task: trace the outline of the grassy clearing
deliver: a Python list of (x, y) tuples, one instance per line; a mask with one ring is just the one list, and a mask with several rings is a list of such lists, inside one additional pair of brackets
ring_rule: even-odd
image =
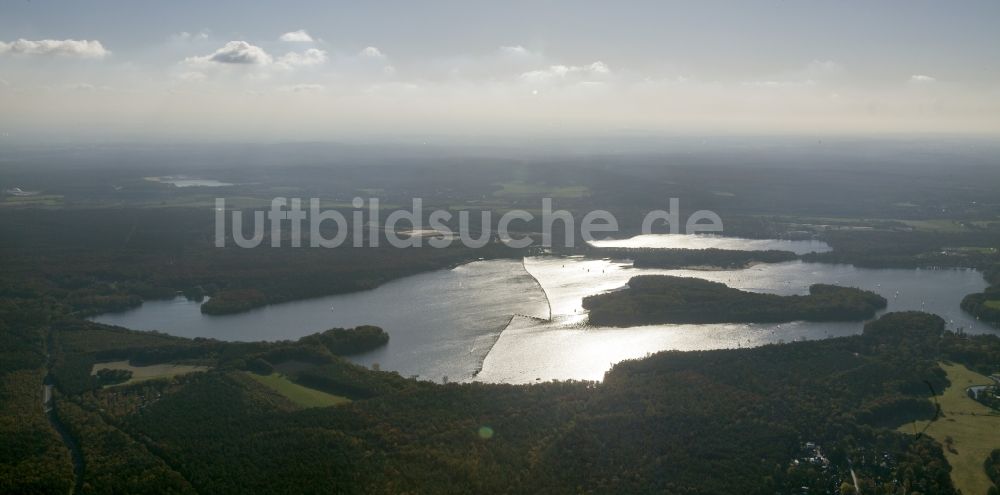
[(121, 361), (98, 363), (94, 364), (91, 371), (92, 376), (96, 374), (98, 370), (104, 369), (119, 370), (127, 370), (132, 372), (132, 378), (122, 384), (129, 384), (141, 381), (162, 378), (166, 378), (194, 372), (206, 371), (210, 368), (203, 366), (173, 364), (169, 363), (146, 366), (133, 366), (127, 361)]
[[(961, 365), (941, 363), (941, 367), (946, 371), (951, 384), (938, 398), (944, 416), (929, 426), (925, 433), (944, 445), (946, 458), (952, 467), (951, 477), (956, 487), (968, 495), (985, 495), (992, 485), (983, 468), (983, 463), (993, 449), (1000, 448), (1000, 416), (968, 397), (965, 389), (970, 386), (992, 384), (991, 380), (987, 377), (971, 371)], [(901, 426), (898, 431), (909, 433), (922, 430), (928, 422), (920, 421)]]
[(304, 408), (315, 407), (324, 407), (343, 404), (351, 401), (347, 398), (330, 394), (303, 386), (290, 381), (285, 375), (274, 373), (265, 376), (252, 373), (247, 373), (250, 377), (285, 397), (297, 405)]
[(984, 303), (984, 306), (991, 309), (1000, 310), (1000, 300), (989, 300)]

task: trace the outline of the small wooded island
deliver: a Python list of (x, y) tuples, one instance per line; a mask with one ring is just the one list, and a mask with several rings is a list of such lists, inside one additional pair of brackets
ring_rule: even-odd
[(877, 311), (886, 307), (887, 300), (876, 293), (859, 289), (821, 284), (811, 285), (808, 295), (785, 296), (748, 292), (731, 288), (721, 283), (694, 278), (667, 276), (637, 276), (630, 279), (626, 289), (587, 297), (583, 301), (583, 307), (589, 311), (589, 322), (593, 325), (626, 326), (666, 323), (770, 323), (800, 320), (815, 321), (845, 321), (871, 319)]

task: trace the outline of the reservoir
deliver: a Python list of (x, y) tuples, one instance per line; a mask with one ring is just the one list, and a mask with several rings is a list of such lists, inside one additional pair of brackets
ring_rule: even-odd
[[(438, 382), (446, 376), (452, 381), (482, 380), (491, 382), (528, 383), (557, 379), (599, 380), (614, 363), (663, 350), (696, 350), (745, 347), (807, 339), (817, 339), (861, 333), (863, 322), (795, 322), (776, 324), (659, 325), (621, 328), (588, 327), (581, 300), (586, 296), (623, 287), (633, 275), (662, 274), (703, 278), (744, 290), (786, 295), (807, 293), (810, 284), (824, 283), (856, 287), (876, 292), (888, 299), (888, 311), (921, 310), (940, 315), (951, 328), (973, 333), (1000, 333), (965, 313), (958, 307), (963, 296), (987, 287), (979, 271), (964, 269), (871, 269), (796, 261), (720, 271), (635, 269), (629, 260), (593, 259), (578, 257), (539, 256), (518, 260), (488, 260), (402, 278), (368, 291), (277, 304), (234, 315), (212, 316), (201, 314), (199, 304), (182, 298), (166, 301), (149, 301), (132, 310), (95, 316), (94, 321), (140, 330), (158, 330), (175, 335), (244, 341), (294, 339), (331, 328), (371, 324), (381, 326), (391, 335), (388, 346), (350, 359), (358, 363)], [(772, 241), (813, 243), (818, 241)]]
[(771, 250), (790, 251), (800, 255), (812, 252), (827, 252), (832, 250), (827, 243), (817, 240), (752, 239), (711, 235), (682, 235), (649, 234), (623, 239), (598, 240), (588, 243), (596, 247), (613, 248), (646, 248), (701, 249), (748, 250), (752, 251)]

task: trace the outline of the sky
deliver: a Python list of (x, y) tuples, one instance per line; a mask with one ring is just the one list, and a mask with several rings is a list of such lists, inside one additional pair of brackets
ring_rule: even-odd
[(0, 142), (83, 140), (231, 140), (307, 141), (433, 136), (488, 140), (491, 136), (583, 136), (709, 134), (916, 134), (999, 135), (1000, 125), (1000, 2), (971, 0), (959, 2), (910, 0), (856, 1), (658, 1), (610, 2), (570, 1), (402, 1), (332, 2), (6, 0), (0, 6)]

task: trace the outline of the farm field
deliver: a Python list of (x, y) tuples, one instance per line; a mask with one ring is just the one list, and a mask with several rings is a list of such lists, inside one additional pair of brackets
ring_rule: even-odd
[(210, 367), (202, 366), (177, 364), (169, 363), (146, 366), (136, 366), (130, 365), (127, 360), (119, 361), (99, 363), (94, 364), (90, 374), (95, 375), (100, 369), (125, 370), (132, 372), (132, 378), (118, 385), (130, 384), (142, 381), (177, 376), (195, 372), (208, 371)]
[(274, 373), (265, 376), (254, 373), (246, 373), (256, 381), (279, 393), (297, 405), (304, 408), (333, 406), (350, 402), (347, 398), (330, 394), (294, 383), (282, 374)]
[[(943, 416), (928, 427), (925, 433), (944, 445), (944, 454), (952, 468), (951, 476), (956, 488), (967, 494), (986, 494), (992, 485), (985, 472), (983, 464), (991, 451), (1000, 447), (1000, 416), (985, 406), (974, 401), (965, 394), (968, 386), (992, 384), (990, 378), (974, 372), (959, 364), (940, 363), (952, 384), (937, 397)], [(928, 421), (919, 421), (904, 425), (898, 429), (903, 433), (923, 430)]]

